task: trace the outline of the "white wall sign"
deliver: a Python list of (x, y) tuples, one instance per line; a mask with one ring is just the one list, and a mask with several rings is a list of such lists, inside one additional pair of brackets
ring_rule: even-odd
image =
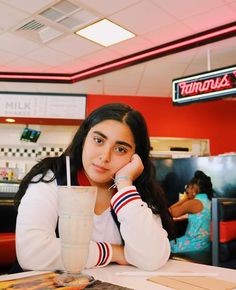
[(84, 119), (86, 114), (86, 95), (74, 94), (58, 94), (44, 93), (40, 94), (32, 93), (26, 93), (16, 92), (12, 93), (6, 92), (0, 92), (0, 116), (3, 117), (45, 118), (64, 119)]

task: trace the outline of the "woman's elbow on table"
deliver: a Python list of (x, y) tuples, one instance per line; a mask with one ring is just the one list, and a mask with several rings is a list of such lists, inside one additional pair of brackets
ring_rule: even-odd
[(161, 248), (157, 246), (154, 250), (150, 251), (147, 248), (146, 251), (143, 255), (137, 254), (132, 254), (132, 256), (126, 248), (125, 252), (125, 255), (126, 259), (130, 264), (135, 266), (142, 270), (149, 271), (153, 271), (157, 270), (166, 264), (170, 256), (170, 245), (168, 239), (165, 243), (163, 240), (163, 244)]

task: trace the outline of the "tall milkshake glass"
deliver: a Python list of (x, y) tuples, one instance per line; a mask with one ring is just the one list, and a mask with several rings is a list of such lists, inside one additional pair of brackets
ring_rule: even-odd
[(63, 286), (71, 285), (83, 288), (84, 287), (93, 282), (93, 278), (82, 274), (81, 272), (84, 268), (87, 260), (93, 225), (94, 210), (97, 193), (97, 188), (93, 186), (58, 186), (59, 216), (59, 232), (61, 244), (61, 255), (65, 270), (63, 274), (58, 276), (57, 283)]

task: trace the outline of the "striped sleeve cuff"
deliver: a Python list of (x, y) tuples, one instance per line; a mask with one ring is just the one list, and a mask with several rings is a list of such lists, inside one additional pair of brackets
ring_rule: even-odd
[(110, 263), (112, 256), (112, 249), (110, 244), (105, 242), (96, 242), (98, 249), (98, 258), (97, 262), (95, 266), (98, 267), (100, 266), (101, 267), (108, 265)]
[(110, 243), (106, 242), (102, 242), (90, 241), (89, 252), (89, 253), (85, 268), (86, 267), (88, 269), (95, 267), (102, 267), (107, 265), (111, 262), (112, 258), (112, 247)]
[(135, 200), (141, 200), (140, 194), (138, 193), (135, 186), (131, 186), (123, 188), (114, 195), (111, 200), (111, 206), (115, 213), (117, 215), (120, 210), (124, 207), (131, 203)]

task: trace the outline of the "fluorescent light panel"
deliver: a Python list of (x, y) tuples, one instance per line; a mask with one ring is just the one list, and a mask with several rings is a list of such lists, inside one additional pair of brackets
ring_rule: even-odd
[(82, 29), (75, 32), (77, 34), (90, 40), (102, 45), (106, 47), (120, 42), (131, 38), (135, 36), (134, 34), (106, 19), (103, 19)]

